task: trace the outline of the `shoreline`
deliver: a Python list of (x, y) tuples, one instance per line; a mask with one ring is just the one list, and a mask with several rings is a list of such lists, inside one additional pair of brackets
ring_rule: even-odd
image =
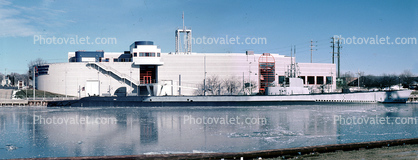
[(413, 138), (409, 139), (401, 139), (391, 140), (377, 141), (365, 142), (342, 144), (338, 144), (324, 145), (303, 147), (291, 148), (280, 149), (266, 150), (243, 152), (223, 153), (195, 153), (173, 154), (165, 154), (143, 155), (126, 155), (104, 156), (97, 156), (75, 157), (56, 157), (34, 158), (30, 158), (39, 160), (44, 159), (78, 159), (76, 160), (85, 159), (223, 159), (239, 159), (243, 158), (246, 159), (267, 158), (275, 158), (282, 157), (287, 158), (304, 157), (302, 156), (311, 157), (320, 154), (336, 153), (340, 153), (342, 151), (350, 151), (367, 150), (381, 148), (389, 148), (395, 146), (399, 146), (414, 145), (418, 144), (418, 138)]

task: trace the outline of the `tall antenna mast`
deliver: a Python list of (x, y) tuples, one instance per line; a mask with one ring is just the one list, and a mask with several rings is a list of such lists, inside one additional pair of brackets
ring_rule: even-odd
[[(185, 25), (184, 24), (184, 12), (183, 10), (182, 18), (183, 24), (183, 28), (181, 29), (178, 28), (175, 33), (176, 43), (176, 47), (175, 54), (191, 54), (192, 50), (192, 46), (191, 41), (192, 37), (191, 33), (192, 31), (191, 29), (187, 29)], [(182, 52), (181, 46), (183, 42), (184, 48), (184, 52)], [(181, 41), (180, 35), (183, 34), (184, 34), (183, 39), (183, 41)]]
[(183, 30), (185, 30), (184, 21), (184, 10), (182, 15), (183, 25)]

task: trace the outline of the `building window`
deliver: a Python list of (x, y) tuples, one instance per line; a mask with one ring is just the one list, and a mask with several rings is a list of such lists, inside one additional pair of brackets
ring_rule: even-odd
[(135, 51), (134, 53), (134, 57), (137, 57), (137, 53)]
[(307, 78), (308, 84), (315, 84), (314, 79), (316, 78), (313, 76), (308, 76)]
[(305, 76), (299, 76), (299, 78), (300, 78), (303, 80), (303, 84), (306, 84), (305, 80)]
[[(146, 52), (139, 52), (139, 57), (155, 57), (157, 54), (157, 57), (160, 57), (160, 53), (158, 53), (152, 52), (154, 53)], [(134, 57), (136, 57), (136, 53), (134, 53)]]
[(285, 76), (280, 76), (278, 77), (279, 83), (279, 84), (283, 84), (285, 79)]
[(113, 62), (118, 62), (118, 60), (119, 59), (115, 58), (114, 57)]
[(109, 58), (107, 58), (106, 57), (105, 62), (109, 62)]
[(324, 84), (324, 80), (323, 76), (317, 76), (317, 84)]
[(332, 76), (327, 76), (326, 79), (326, 84), (332, 84)]

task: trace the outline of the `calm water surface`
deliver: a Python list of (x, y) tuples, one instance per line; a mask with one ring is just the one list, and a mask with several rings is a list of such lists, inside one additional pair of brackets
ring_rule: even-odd
[[(235, 152), (333, 144), (418, 137), (418, 124), (409, 122), (411, 124), (394, 124), (397, 117), (405, 119), (418, 117), (417, 104), (391, 104), (387, 105), (379, 104), (328, 104), (326, 105), (295, 105), (240, 107), (178, 107), (156, 108), (38, 108), (0, 108), (0, 158), (66, 157), (83, 156), (156, 154), (171, 153), (229, 152)], [(342, 121), (335, 121), (337, 117), (343, 119), (348, 123), (353, 119), (361, 120), (362, 124), (341, 125)], [(370, 124), (376, 117), (385, 119), (385, 124)], [(386, 117), (389, 117), (389, 124), (386, 123)]]

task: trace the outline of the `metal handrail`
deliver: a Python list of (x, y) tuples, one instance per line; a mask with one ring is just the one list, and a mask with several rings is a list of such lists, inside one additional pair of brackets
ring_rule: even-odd
[(136, 85), (139, 85), (138, 81), (135, 80), (125, 74), (121, 73), (118, 71), (109, 66), (106, 66), (96, 62), (88, 62), (88, 64), (94, 64), (99, 67), (107, 71), (110, 71), (121, 78), (125, 79), (131, 82)]

